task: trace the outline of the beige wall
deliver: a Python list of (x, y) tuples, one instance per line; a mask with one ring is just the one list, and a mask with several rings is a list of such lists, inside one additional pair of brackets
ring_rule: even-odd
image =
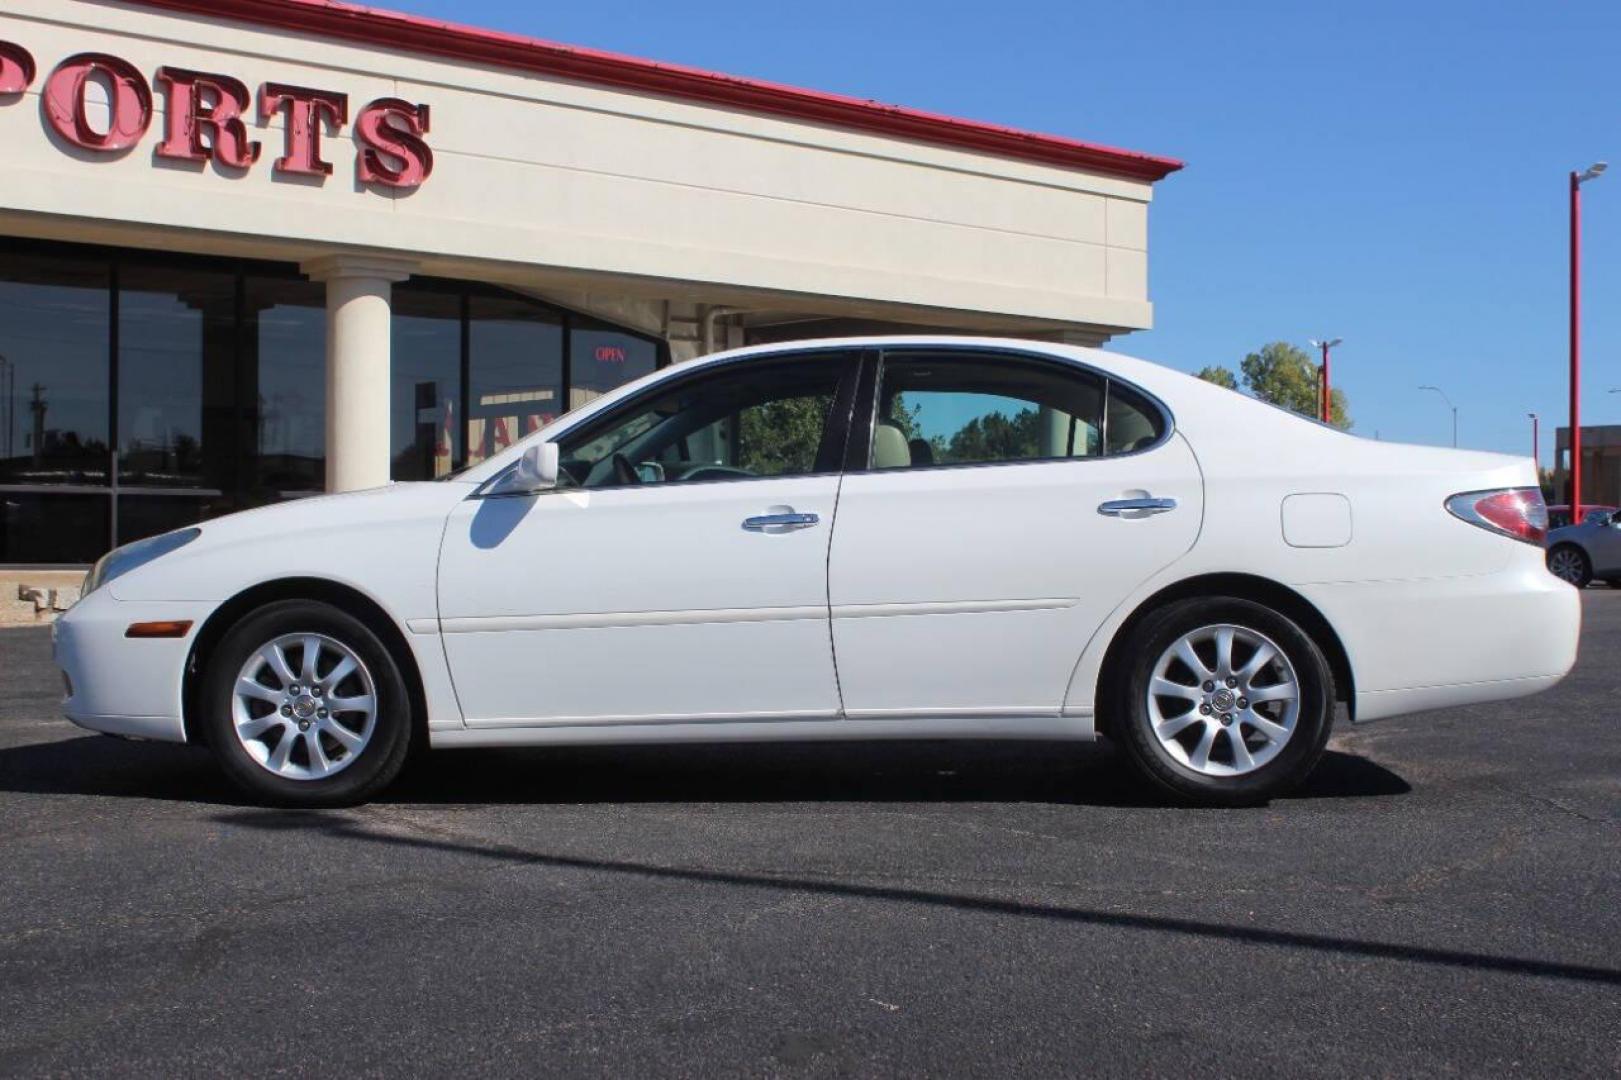
[[(0, 38), (27, 47), (41, 69), (25, 99), (0, 105), (5, 184), (0, 184), (0, 233), (144, 244), (302, 261), (341, 250), (410, 258), (422, 271), (505, 283), (545, 294), (641, 299), (639, 325), (666, 320), (673, 306), (691, 323), (701, 303), (977, 328), (1105, 333), (1148, 326), (1146, 223), (1149, 184), (569, 82), (167, 15), (133, 5), (66, 0), (8, 0), (0, 14)], [(71, 53), (106, 51), (132, 62), (149, 79), (164, 64), (234, 75), (252, 88), (267, 80), (346, 92), (352, 114), (373, 98), (391, 96), (431, 105), (435, 173), (418, 192), (397, 196), (356, 188), (349, 130), (323, 143), (335, 174), (319, 185), (272, 177), (280, 130), (260, 131), (264, 157), (245, 177), (154, 163), (162, 111), (139, 148), (111, 161), (54, 144), (40, 116), (39, 93), (51, 68)]]

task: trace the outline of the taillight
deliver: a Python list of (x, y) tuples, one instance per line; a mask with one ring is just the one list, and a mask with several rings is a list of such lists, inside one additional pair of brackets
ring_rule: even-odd
[(1445, 504), (1448, 511), (1464, 521), (1523, 542), (1540, 546), (1545, 542), (1548, 524), (1547, 511), (1539, 488), (1529, 487), (1460, 493), (1449, 498)]

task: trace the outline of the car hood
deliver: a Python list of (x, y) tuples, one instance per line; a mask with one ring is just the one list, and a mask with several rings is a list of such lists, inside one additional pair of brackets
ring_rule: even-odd
[(1584, 522), (1585, 523), (1567, 525), (1550, 530), (1547, 536), (1547, 542), (1549, 546), (1559, 541), (1580, 541), (1593, 535), (1601, 526)]
[(374, 489), (293, 500), (206, 521), (196, 541), (112, 581), (107, 587), (120, 600), (220, 600), (261, 582), (290, 578), (318, 578), (346, 584), (370, 594), (402, 587), (408, 592), (425, 584), (431, 596), (433, 570), (445, 521), (451, 510), (476, 490), (472, 484), (451, 481), (394, 484)]

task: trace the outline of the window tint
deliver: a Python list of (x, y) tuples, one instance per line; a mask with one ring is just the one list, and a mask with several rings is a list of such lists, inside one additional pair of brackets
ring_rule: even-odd
[(1105, 453), (1113, 455), (1128, 453), (1148, 448), (1156, 443), (1163, 437), (1165, 429), (1162, 415), (1143, 395), (1116, 381), (1110, 380), (1108, 392)]
[(1093, 374), (1001, 355), (900, 354), (886, 357), (881, 378), (870, 465), (876, 469), (1086, 457), (1100, 455), (1105, 381)]
[(801, 475), (835, 469), (833, 450), (825, 447), (828, 418), (849, 354), (824, 353), (812, 358), (779, 363), (747, 362), (711, 377), (699, 379), (616, 410), (606, 420), (562, 441), (560, 452), (564, 480), (589, 488), (756, 477)]

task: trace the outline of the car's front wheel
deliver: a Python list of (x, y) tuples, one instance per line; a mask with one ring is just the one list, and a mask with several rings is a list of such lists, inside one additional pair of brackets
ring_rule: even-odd
[(1242, 805), (1260, 802), (1294, 788), (1321, 758), (1332, 724), (1334, 696), (1332, 671), (1317, 644), (1291, 619), (1262, 605), (1235, 598), (1194, 598), (1173, 603), (1142, 621), (1126, 644), (1127, 671), (1114, 730), (1134, 766), (1155, 784), (1182, 800), (1209, 805)]
[(330, 604), (293, 600), (272, 603), (249, 614), (227, 632), (207, 664), (199, 704), (208, 742), (228, 777), (259, 800), (290, 806), (337, 806), (363, 802), (395, 778), (407, 758), (411, 736), (409, 696), (398, 665), (386, 646), (367, 624)]
[(1557, 577), (1578, 588), (1585, 588), (1592, 581), (1592, 568), (1585, 552), (1574, 544), (1566, 543), (1554, 547), (1549, 553), (1547, 559), (1548, 569)]

